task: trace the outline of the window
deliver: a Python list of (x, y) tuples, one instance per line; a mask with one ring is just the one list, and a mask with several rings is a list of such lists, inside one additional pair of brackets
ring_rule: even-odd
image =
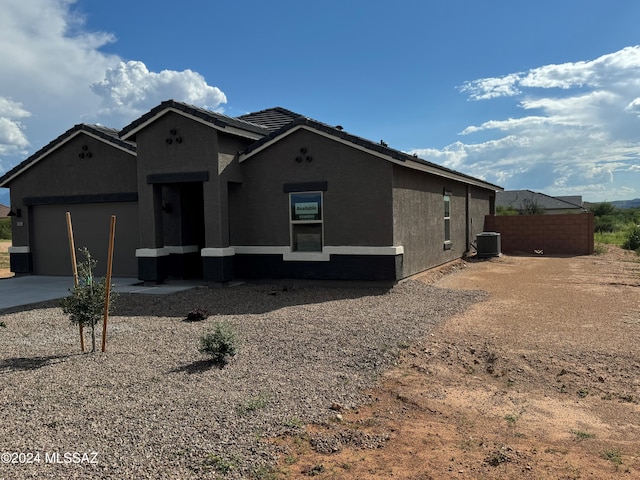
[(450, 248), (451, 242), (451, 225), (450, 208), (451, 192), (445, 191), (443, 196), (444, 210), (444, 239), (445, 249)]
[(322, 192), (307, 192), (303, 193), (290, 193), (291, 249), (295, 252), (322, 252), (323, 245), (322, 196)]

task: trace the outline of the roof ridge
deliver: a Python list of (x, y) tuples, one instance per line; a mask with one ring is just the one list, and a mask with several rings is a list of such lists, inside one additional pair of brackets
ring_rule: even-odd
[(270, 133), (283, 127), (300, 118), (306, 118), (305, 116), (282, 107), (277, 106), (245, 114), (235, 117), (241, 120), (266, 128)]
[(270, 111), (277, 110), (284, 113), (291, 114), (292, 116), (301, 117), (305, 115), (303, 115), (298, 113), (280, 106), (273, 106), (275, 107), (271, 107), (257, 111), (253, 112), (249, 112), (249, 113), (238, 116), (237, 118), (241, 118), (243, 116), (265, 113)]
[(184, 102), (169, 99), (164, 101), (127, 125), (120, 130), (119, 136), (124, 137), (139, 126), (144, 124), (158, 114), (167, 109), (173, 108), (200, 118), (213, 124), (217, 124), (220, 126), (234, 126), (238, 128), (244, 128), (254, 133), (267, 134), (267, 129), (263, 126), (258, 125), (239, 118), (229, 116), (220, 112), (216, 112)]

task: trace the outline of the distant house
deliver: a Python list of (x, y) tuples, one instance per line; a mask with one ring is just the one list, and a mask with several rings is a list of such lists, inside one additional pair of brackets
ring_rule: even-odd
[(548, 214), (582, 213), (588, 210), (583, 206), (582, 196), (563, 196), (555, 197), (529, 190), (508, 190), (496, 192), (496, 208), (503, 208), (507, 209), (511, 208), (523, 214), (531, 213)]
[(7, 217), (10, 211), (10, 207), (0, 204), (0, 218), (5, 217)]
[(477, 234), (482, 232), (485, 216), (495, 212), (495, 194), (501, 187), (388, 147), (384, 142), (373, 142), (279, 107), (234, 118), (169, 99), (119, 131), (95, 125), (82, 124), (74, 126), (1, 177), (0, 186), (10, 188), (11, 205), (17, 209), (12, 224), (11, 270), (18, 274), (71, 275), (65, 212), (71, 212), (76, 247), (88, 247), (104, 272), (111, 214), (117, 216), (114, 275), (136, 277), (146, 282), (161, 282), (169, 278), (197, 277), (214, 283), (249, 277), (383, 280), (395, 281), (455, 259), (468, 252)]

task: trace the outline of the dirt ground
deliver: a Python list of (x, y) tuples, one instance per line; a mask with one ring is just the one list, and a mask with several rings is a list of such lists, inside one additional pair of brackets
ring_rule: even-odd
[[(327, 406), (333, 420), (326, 424), (307, 426), (304, 434), (275, 440), (289, 449), (279, 465), (280, 478), (357, 479), (585, 479), (640, 478), (640, 256), (611, 246), (603, 255), (564, 258), (558, 257), (505, 256), (483, 261), (456, 262), (422, 276), (421, 280), (445, 288), (486, 290), (489, 298), (441, 325), (418, 344), (406, 348), (397, 367), (382, 376), (379, 387), (370, 392), (371, 403), (356, 410), (341, 409), (340, 405)], [(313, 446), (325, 446), (332, 445), (330, 453), (318, 453)]]

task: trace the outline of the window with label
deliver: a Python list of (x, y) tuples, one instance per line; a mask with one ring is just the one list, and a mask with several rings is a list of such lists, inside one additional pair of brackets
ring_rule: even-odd
[(450, 205), (451, 195), (449, 191), (445, 191), (443, 196), (444, 210), (444, 238), (445, 248), (451, 244), (451, 226)]
[(306, 192), (302, 193), (290, 193), (290, 213), (291, 235), (291, 247), (293, 252), (321, 252), (323, 247), (323, 217), (322, 192)]

